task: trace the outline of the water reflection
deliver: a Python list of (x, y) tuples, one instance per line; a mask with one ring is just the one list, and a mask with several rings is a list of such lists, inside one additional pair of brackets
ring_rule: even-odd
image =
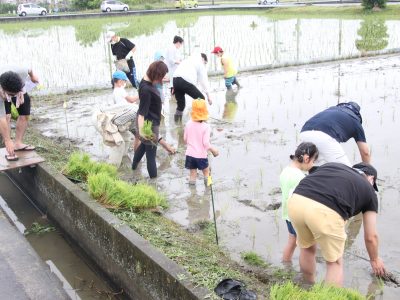
[(356, 46), (358, 50), (362, 51), (375, 51), (385, 49), (388, 45), (388, 38), (389, 36), (387, 32), (388, 30), (387, 26), (385, 25), (385, 21), (380, 19), (367, 19), (362, 21), (361, 26), (357, 33), (362, 38), (356, 40)]
[[(177, 34), (182, 35), (185, 40), (184, 49), (185, 56), (197, 51), (208, 52), (218, 43), (237, 60), (239, 69), (243, 70), (266, 66), (277, 66), (295, 63), (300, 63), (359, 56), (361, 51), (380, 50), (388, 51), (400, 48), (400, 40), (399, 21), (374, 20), (304, 19), (272, 20), (256, 13), (242, 12), (231, 12), (231, 14), (205, 16), (198, 13), (151, 15), (113, 18), (36, 22), (0, 25), (0, 64), (13, 62), (30, 66), (37, 71), (47, 87), (46, 92), (55, 92), (73, 88), (83, 88), (108, 86), (111, 68), (108, 46), (103, 35), (108, 30), (112, 30), (122, 36), (132, 40), (137, 46), (135, 57), (139, 74), (143, 74), (151, 60), (155, 50), (164, 49), (169, 45), (172, 37)], [(211, 59), (209, 65), (210, 71), (220, 69), (216, 61)], [(20, 47), (27, 44), (30, 47)]]

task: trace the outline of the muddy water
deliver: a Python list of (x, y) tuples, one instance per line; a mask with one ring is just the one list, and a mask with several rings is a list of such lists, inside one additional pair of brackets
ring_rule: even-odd
[[(240, 74), (239, 79), (244, 88), (235, 93), (226, 93), (220, 78), (211, 79), (213, 105), (209, 108), (213, 142), (220, 152), (220, 157), (210, 159), (213, 175), (213, 187), (220, 241), (234, 259), (240, 259), (240, 252), (254, 251), (275, 265), (280, 265), (282, 250), (287, 238), (287, 230), (278, 210), (269, 210), (269, 205), (280, 202), (278, 173), (290, 162), (288, 156), (294, 151), (300, 129), (304, 122), (314, 114), (339, 102), (352, 100), (360, 103), (364, 127), (372, 151), (373, 163), (378, 168), (380, 211), (377, 225), (380, 238), (380, 254), (389, 270), (400, 276), (400, 239), (396, 238), (398, 218), (400, 169), (398, 158), (400, 144), (396, 133), (400, 125), (400, 88), (398, 84), (398, 76), (400, 69), (400, 58), (395, 56), (380, 57), (292, 68), (249, 74)], [(183, 129), (173, 123), (174, 101), (168, 101), (163, 136), (178, 149), (179, 153), (169, 157), (164, 150), (158, 150), (159, 178), (154, 182), (167, 196), (171, 205), (166, 215), (184, 226), (190, 226), (200, 220), (212, 219), (211, 198), (210, 190), (205, 187), (200, 175), (196, 187), (190, 187), (187, 183), (188, 172), (184, 169)], [(345, 286), (359, 289), (363, 294), (377, 294), (376, 299), (398, 299), (399, 290), (389, 285), (380, 285), (370, 274), (370, 264), (359, 257), (368, 258), (363, 241), (363, 230), (358, 222), (349, 227), (349, 240), (345, 254)], [(101, 95), (83, 96), (68, 101), (67, 111), (70, 137), (83, 149), (99, 159), (105, 159), (108, 151), (91, 125), (90, 112), (93, 108), (111, 99), (111, 90)], [(59, 103), (50, 107), (36, 107), (34, 115), (39, 119), (36, 124), (47, 136), (67, 137), (65, 111)], [(147, 179), (147, 171), (143, 162), (140, 170), (133, 173), (129, 170), (129, 158), (125, 159), (122, 171), (127, 180)], [(351, 160), (357, 163), (360, 159), (355, 143), (349, 140), (344, 146)], [(318, 278), (322, 280), (325, 268), (320, 258), (318, 268)], [(184, 121), (188, 120), (191, 102), (188, 98)], [(297, 270), (298, 252), (296, 252), (293, 267)]]
[[(94, 299), (125, 299), (120, 296), (113, 296), (111, 287), (106, 282), (83, 257), (81, 251), (67, 242), (59, 232), (54, 231), (41, 234), (32, 233), (26, 236), (27, 239), (39, 256), (49, 265), (50, 269), (62, 282), (65, 290), (71, 299), (77, 300)], [(35, 222), (45, 226), (50, 226), (51, 224), (44, 215), (39, 212), (25, 196), (4, 174), (0, 174), (1, 195), (6, 202), (8, 206), (18, 218), (18, 222), (22, 223), (28, 231), (31, 227)]]
[[(134, 16), (127, 18), (94, 19), (61, 21), (56, 23), (44, 22), (9, 24), (0, 24), (0, 66), (12, 63), (25, 64), (32, 67), (38, 74), (47, 92), (64, 91), (70, 89), (107, 86), (112, 70), (110, 53), (105, 38), (105, 31), (112, 30), (132, 40), (138, 46), (134, 55), (139, 75), (143, 74), (153, 59), (155, 51), (165, 49), (171, 45), (173, 36), (179, 33), (185, 40), (182, 53), (187, 56), (194, 52), (210, 53), (217, 43), (236, 60), (240, 69), (246, 69), (264, 65), (276, 66), (358, 56), (371, 51), (385, 52), (400, 50), (399, 20), (368, 19), (358, 20), (323, 19), (300, 19), (274, 20), (266, 17), (259, 13), (239, 12), (235, 11), (213, 16), (207, 16), (197, 13)], [(214, 58), (209, 62), (209, 70), (214, 71), (219, 69)]]

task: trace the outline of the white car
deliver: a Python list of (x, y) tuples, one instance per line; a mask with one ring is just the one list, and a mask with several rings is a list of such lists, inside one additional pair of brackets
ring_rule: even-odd
[(47, 14), (47, 9), (36, 4), (30, 3), (24, 3), (26, 4), (22, 4), (18, 5), (17, 12), (17, 13), (20, 16), (33, 15), (41, 15), (43, 16)]
[(127, 11), (129, 10), (129, 6), (126, 4), (119, 1), (109, 0), (111, 1), (103, 1), (101, 4), (101, 10), (102, 12), (121, 11)]
[(279, 4), (279, 0), (258, 0), (258, 5), (262, 5), (275, 4)]

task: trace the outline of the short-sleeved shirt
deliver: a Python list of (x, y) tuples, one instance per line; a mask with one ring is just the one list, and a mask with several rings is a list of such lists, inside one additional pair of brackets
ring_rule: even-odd
[(307, 121), (302, 128), (301, 132), (314, 130), (321, 131), (327, 134), (333, 138), (340, 143), (346, 142), (353, 137), (356, 142), (366, 142), (364, 130), (361, 123), (358, 119), (346, 112), (335, 106), (333, 106), (317, 114)]
[(296, 187), (299, 183), (306, 175), (299, 169), (291, 166), (286, 166), (282, 171), (280, 175), (280, 183), (282, 194), (282, 219), (289, 220), (288, 211), (288, 200), (291, 195)]
[(160, 126), (162, 104), (159, 92), (155, 86), (152, 83), (142, 79), (139, 85), (139, 98), (140, 100), (138, 114), (144, 116), (144, 120), (149, 120), (153, 122), (153, 126)]
[(120, 41), (116, 43), (111, 45), (112, 53), (112, 54), (116, 56), (117, 60), (123, 59), (126, 58), (127, 54), (136, 46), (132, 42), (125, 38), (120, 38)]
[(294, 192), (295, 193), (311, 199), (329, 207), (335, 211), (345, 220), (362, 212), (373, 211), (378, 212), (378, 199), (372, 186), (364, 176), (357, 171), (343, 164), (337, 163), (328, 163), (319, 167), (311, 174), (302, 179)]

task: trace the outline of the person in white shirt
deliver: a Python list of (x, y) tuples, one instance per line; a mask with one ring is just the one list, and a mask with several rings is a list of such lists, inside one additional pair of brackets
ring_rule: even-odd
[(179, 64), (181, 63), (182, 59), (182, 55), (180, 49), (182, 46), (184, 42), (183, 38), (179, 36), (174, 36), (173, 43), (166, 51), (165, 56), (165, 62), (167, 65), (169, 71), (168, 78), (171, 78), (170, 83), (171, 95), (173, 92), (173, 88), (172, 79), (175, 71)]
[(197, 53), (182, 61), (178, 66), (173, 77), (173, 84), (175, 96), (177, 103), (177, 107), (174, 118), (176, 122), (180, 122), (186, 105), (185, 100), (185, 94), (187, 94), (194, 99), (206, 99), (202, 92), (195, 85), (200, 85), (206, 96), (210, 105), (212, 104), (212, 100), (209, 94), (209, 85), (206, 65), (208, 61), (206, 54), (203, 53), (199, 54)]

